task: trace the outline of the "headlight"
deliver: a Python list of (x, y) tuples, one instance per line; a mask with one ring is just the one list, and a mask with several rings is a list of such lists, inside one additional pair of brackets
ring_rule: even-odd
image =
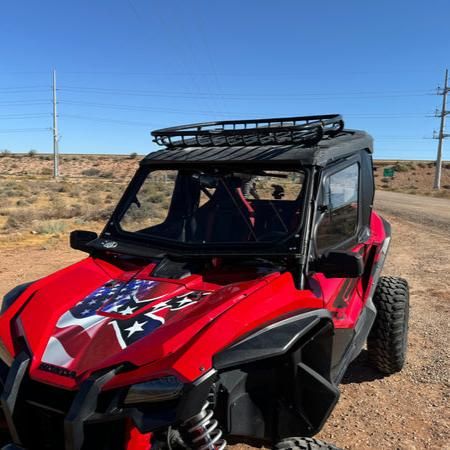
[(14, 359), (10, 352), (9, 352), (1, 338), (0, 341), (0, 358), (4, 363), (10, 367), (11, 367), (12, 363)]
[(161, 402), (176, 399), (181, 395), (183, 387), (183, 383), (174, 376), (169, 376), (167, 377), (161, 378), (138, 384), (132, 385), (129, 389), (124, 401), (126, 405)]
[(3, 301), (1, 307), (0, 313), (3, 314), (14, 302), (33, 282), (29, 282), (17, 286), (10, 291), (3, 297)]

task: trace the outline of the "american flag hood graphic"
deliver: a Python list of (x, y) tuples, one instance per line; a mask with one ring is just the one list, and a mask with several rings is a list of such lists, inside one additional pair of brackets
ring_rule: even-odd
[(112, 279), (93, 291), (60, 316), (56, 323), (54, 331), (49, 338), (41, 359), (40, 369), (71, 376), (83, 373), (103, 360), (126, 349), (142, 339), (147, 338), (159, 328), (173, 320), (176, 315), (187, 311), (210, 295), (210, 292), (201, 290), (190, 290), (181, 284), (177, 284), (166, 281), (139, 279), (132, 279), (126, 282)]

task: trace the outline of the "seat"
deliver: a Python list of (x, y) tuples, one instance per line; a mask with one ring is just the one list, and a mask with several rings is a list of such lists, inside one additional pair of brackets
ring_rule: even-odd
[(200, 207), (195, 215), (196, 230), (195, 235), (195, 240), (210, 242), (242, 242), (253, 240), (255, 236), (253, 230), (254, 220), (254, 210), (250, 204), (243, 195), (239, 179), (231, 179), (224, 183), (220, 183), (216, 190), (207, 203)]

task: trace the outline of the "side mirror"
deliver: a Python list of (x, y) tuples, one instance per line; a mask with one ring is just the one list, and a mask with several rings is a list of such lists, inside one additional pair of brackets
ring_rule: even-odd
[(364, 270), (363, 258), (361, 254), (357, 253), (342, 251), (332, 251), (324, 254), (316, 261), (313, 268), (316, 272), (323, 273), (326, 278), (358, 278), (363, 274)]
[(70, 233), (70, 244), (71, 248), (85, 252), (89, 252), (87, 245), (90, 242), (94, 240), (98, 237), (97, 233), (89, 231), (79, 230), (75, 230)]

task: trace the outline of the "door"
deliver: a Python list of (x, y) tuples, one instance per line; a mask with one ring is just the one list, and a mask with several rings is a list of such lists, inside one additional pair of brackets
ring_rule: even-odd
[[(314, 249), (317, 257), (331, 250), (341, 250), (359, 252), (365, 256), (366, 248), (365, 244), (360, 242), (361, 215), (360, 200), (361, 196), (360, 163), (359, 159), (354, 158), (325, 172), (319, 196), (319, 209), (314, 236)], [(336, 328), (351, 328), (358, 318), (363, 306), (363, 296), (361, 280), (357, 278), (327, 278), (322, 274), (318, 273), (313, 276), (320, 285), (325, 306), (333, 315)]]

